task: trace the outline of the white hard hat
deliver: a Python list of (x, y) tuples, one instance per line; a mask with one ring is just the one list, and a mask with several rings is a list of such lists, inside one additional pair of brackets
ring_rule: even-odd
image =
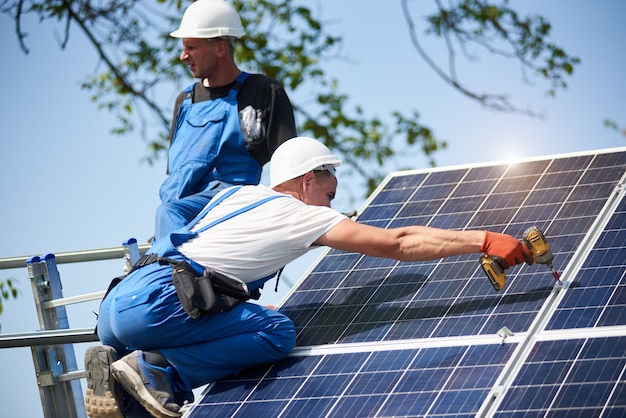
[(286, 141), (276, 149), (270, 161), (270, 189), (287, 181), (303, 175), (312, 170), (327, 170), (334, 174), (336, 167), (340, 165), (342, 161), (335, 155), (322, 143), (312, 138), (306, 137), (296, 137)]
[(239, 38), (246, 34), (245, 33), (239, 16), (235, 9), (230, 4), (223, 0), (197, 0), (189, 5), (183, 15), (179, 28), (169, 35), (176, 38), (201, 38), (232, 37)]

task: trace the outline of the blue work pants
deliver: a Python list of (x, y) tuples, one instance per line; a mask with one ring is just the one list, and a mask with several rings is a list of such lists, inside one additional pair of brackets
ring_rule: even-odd
[(174, 382), (173, 387), (192, 389), (225, 377), (257, 364), (273, 362), (286, 357), (295, 346), (295, 327), (289, 318), (278, 312), (257, 304), (245, 302), (226, 312), (192, 319), (184, 311), (177, 297), (171, 278), (171, 267), (155, 263), (141, 268), (132, 273), (113, 289), (101, 304), (98, 320), (98, 335), (103, 344), (112, 346), (122, 355), (137, 350), (160, 352), (176, 370), (183, 382)]

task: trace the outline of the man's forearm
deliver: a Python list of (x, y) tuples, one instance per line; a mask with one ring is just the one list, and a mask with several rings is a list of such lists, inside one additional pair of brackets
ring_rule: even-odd
[(317, 240), (315, 244), (328, 246), (341, 250), (406, 261), (423, 261), (458, 255), (484, 252), (489, 255), (501, 257), (510, 266), (525, 262), (532, 262), (532, 256), (528, 248), (518, 240), (510, 235), (484, 231), (457, 231), (421, 226), (411, 226), (388, 229), (380, 228), (363, 224), (347, 219), (338, 224)]
[(485, 238), (485, 231), (455, 231), (419, 226), (411, 226), (397, 229), (398, 237), (397, 255), (393, 258), (404, 261), (419, 261), (435, 259), (463, 254), (476, 253), (480, 252), (481, 247)]
[(380, 228), (363, 224), (347, 219), (337, 225), (321, 237), (316, 243), (320, 245), (325, 245), (341, 250), (361, 253), (373, 256), (389, 258), (404, 261), (417, 261), (430, 260), (455, 255), (479, 252), (485, 237), (485, 231), (453, 231), (421, 226), (411, 226), (388, 229)]

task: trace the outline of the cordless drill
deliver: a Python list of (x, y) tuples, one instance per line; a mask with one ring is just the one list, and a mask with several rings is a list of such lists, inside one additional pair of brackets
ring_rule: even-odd
[[(552, 272), (554, 279), (560, 282), (560, 276), (553, 266), (554, 257), (551, 250), (550, 246), (541, 230), (537, 226), (532, 226), (524, 232), (522, 240), (532, 253), (533, 262), (546, 265)], [(504, 288), (506, 281), (506, 276), (503, 265), (507, 265), (500, 257), (494, 257), (483, 254), (480, 258), (481, 265), (495, 290), (499, 291)]]

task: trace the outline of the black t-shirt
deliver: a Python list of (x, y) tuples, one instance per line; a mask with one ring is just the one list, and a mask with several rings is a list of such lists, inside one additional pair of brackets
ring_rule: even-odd
[[(248, 150), (261, 166), (268, 162), (276, 148), (286, 140), (297, 136), (292, 105), (285, 91), (278, 81), (261, 74), (250, 74), (239, 91), (237, 98), (240, 123), (243, 137)], [(202, 82), (196, 82), (193, 89), (192, 102), (195, 103), (227, 96), (235, 81), (231, 84), (214, 88), (202, 86)], [(170, 141), (172, 141), (177, 123), (178, 110), (183, 100), (184, 92), (181, 92), (175, 102)]]

